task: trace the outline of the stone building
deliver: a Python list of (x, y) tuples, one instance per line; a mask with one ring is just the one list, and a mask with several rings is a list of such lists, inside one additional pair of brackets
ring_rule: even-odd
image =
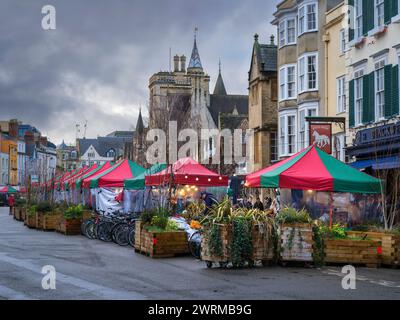
[[(138, 121), (133, 152), (135, 160), (144, 155), (141, 151), (143, 146), (147, 149), (148, 143), (144, 143), (149, 129), (162, 129), (166, 134), (172, 121), (176, 123), (178, 133), (187, 128), (196, 130), (200, 136), (200, 129), (221, 129), (220, 123), (221, 115), (232, 114), (236, 113), (247, 117), (248, 95), (232, 95), (227, 93), (220, 68), (218, 77), (212, 95), (209, 89), (210, 77), (203, 68), (195, 36), (191, 57), (186, 69), (186, 56), (177, 54), (173, 58), (173, 71), (161, 71), (151, 76), (149, 80), (149, 125), (147, 129)], [(219, 138), (213, 135), (209, 140), (198, 140), (198, 148), (192, 155), (197, 161), (207, 164), (212, 156), (216, 154), (216, 150), (220, 147)], [(170, 139), (167, 134), (166, 162), (174, 162), (178, 154), (169, 154)], [(224, 171), (224, 166), (218, 166), (219, 170)], [(147, 164), (138, 162), (143, 165)]]
[(277, 148), (277, 73), (277, 47), (274, 41), (274, 37), (271, 36), (270, 44), (259, 44), (257, 33), (254, 37), (254, 42), (249, 74), (249, 102), (248, 106), (249, 122), (249, 128), (254, 130), (254, 135), (250, 143), (254, 160), (248, 166), (248, 171), (253, 172), (265, 167), (278, 159)]
[(57, 155), (57, 169), (60, 171), (69, 171), (77, 169), (79, 166), (79, 162), (78, 151), (76, 147), (74, 146), (67, 146), (63, 140), (61, 144), (57, 147), (56, 151)]
[(309, 116), (327, 116), (325, 101), (325, 45), (323, 37), (326, 18), (326, 13), (340, 3), (340, 0), (306, 0), (302, 1), (290, 0), (284, 0), (278, 4), (277, 10), (274, 14), (275, 18), (272, 23), (278, 27), (278, 112), (279, 116), (278, 127), (278, 152), (280, 158), (288, 157), (309, 145), (309, 129), (305, 118)]

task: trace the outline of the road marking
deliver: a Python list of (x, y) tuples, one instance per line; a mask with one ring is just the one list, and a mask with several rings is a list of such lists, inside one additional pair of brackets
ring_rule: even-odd
[[(400, 284), (393, 281), (382, 280), (378, 280), (370, 279), (364, 276), (356, 276), (356, 280), (361, 281), (366, 281), (372, 284), (376, 284), (382, 286), (393, 288), (400, 288)], [(331, 275), (335, 275), (340, 277), (344, 277), (346, 275), (336, 270), (330, 269), (326, 270), (328, 271), (322, 271), (323, 273)]]
[[(117, 290), (97, 284), (81, 279), (58, 272), (57, 272), (56, 276), (57, 278), (57, 282), (60, 282), (75, 286), (82, 289), (90, 291), (94, 294), (102, 298), (108, 299), (125, 300), (131, 300), (146, 299), (146, 296), (134, 291), (123, 291)], [(0, 261), (2, 261), (33, 272), (41, 275), (41, 269), (42, 267), (23, 259), (13, 258), (4, 253), (0, 253)]]
[(2, 285), (0, 285), (0, 297), (11, 300), (32, 300), (33, 298), (21, 292), (16, 291), (12, 289)]

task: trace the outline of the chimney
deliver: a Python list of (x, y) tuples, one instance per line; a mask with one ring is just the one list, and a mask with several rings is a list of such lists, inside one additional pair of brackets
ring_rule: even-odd
[(273, 35), (271, 35), (270, 39), (270, 43), (271, 45), (275, 45), (274, 38), (275, 40), (275, 36)]
[(179, 57), (180, 56), (176, 55), (174, 57), (174, 72), (179, 72)]
[(17, 138), (18, 136), (18, 120), (16, 119), (11, 119), (9, 122), (9, 136), (13, 138)]
[(186, 59), (185, 55), (182, 55), (180, 58), (181, 70), (179, 71), (183, 72), (186, 72)]

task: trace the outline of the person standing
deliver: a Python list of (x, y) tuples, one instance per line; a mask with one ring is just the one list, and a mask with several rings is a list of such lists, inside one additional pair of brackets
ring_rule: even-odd
[(207, 215), (212, 206), (220, 204), (219, 203), (217, 199), (213, 194), (206, 192), (202, 192), (201, 194), (201, 198), (204, 202), (205, 204), (205, 208), (203, 212), (203, 215)]
[(264, 211), (264, 206), (259, 197), (257, 197), (256, 201), (253, 206), (253, 209), (257, 209), (263, 211)]
[(8, 204), (10, 208), (10, 210), (9, 214), (12, 215), (14, 204), (15, 206), (15, 202), (14, 195), (10, 194), (12, 195), (9, 195), (8, 200)]

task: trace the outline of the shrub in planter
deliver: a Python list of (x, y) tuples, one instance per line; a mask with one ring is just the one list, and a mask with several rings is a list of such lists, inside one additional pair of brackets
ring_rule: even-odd
[(158, 208), (154, 210), (144, 212), (141, 217), (141, 221), (136, 221), (135, 232), (135, 244), (134, 246), (137, 251), (142, 252), (154, 258), (161, 257), (171, 257), (177, 254), (183, 254), (188, 253), (188, 245), (186, 232), (180, 230), (175, 222), (169, 219), (169, 212), (162, 208)]
[(279, 225), (279, 235), (280, 239), (279, 244), (280, 259), (284, 262), (289, 261), (300, 261), (309, 262), (313, 261), (313, 234), (310, 216), (306, 210), (297, 210), (290, 207), (286, 207), (281, 210), (276, 218), (276, 221)]
[(24, 223), (30, 228), (36, 228), (36, 219), (37, 205), (30, 205), (32, 206), (28, 207), (25, 221)]
[(49, 202), (47, 201), (43, 202), (41, 202), (37, 205), (36, 216), (36, 228), (39, 229), (43, 229), (43, 220), (45, 215), (50, 213), (53, 209)]
[(323, 243), (322, 252), (324, 258), (324, 262), (328, 263), (357, 264), (362, 264), (371, 267), (377, 267), (380, 263), (380, 258), (379, 249), (381, 246), (381, 241), (375, 241), (367, 236), (367, 234), (359, 234), (347, 232), (344, 228), (339, 225), (334, 225), (330, 228), (324, 224), (319, 227), (319, 234), (322, 238)]
[(81, 232), (81, 224), (82, 220), (83, 208), (80, 204), (76, 206), (71, 206), (66, 209), (61, 217), (59, 221), (59, 224), (57, 230), (58, 231), (66, 235), (79, 235)]

